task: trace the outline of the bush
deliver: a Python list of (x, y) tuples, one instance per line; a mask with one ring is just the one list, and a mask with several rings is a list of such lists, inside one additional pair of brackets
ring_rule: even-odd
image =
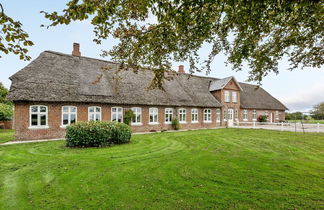
[(13, 113), (13, 109), (12, 105), (1, 103), (0, 104), (0, 121), (3, 121), (12, 119)]
[(128, 125), (130, 125), (133, 118), (134, 120), (135, 116), (134, 112), (130, 109), (131, 110), (127, 110), (124, 115), (124, 119), (123, 122)]
[(260, 115), (258, 118), (258, 122), (267, 122), (267, 116), (265, 115)]
[(129, 126), (123, 123), (113, 122), (109, 122), (92, 121), (88, 122), (79, 122), (75, 124), (68, 126), (66, 130), (66, 147), (100, 147), (107, 146), (112, 144), (116, 144), (129, 143), (131, 136), (131, 130)]
[(178, 119), (176, 118), (175, 117), (172, 121), (172, 128), (175, 130), (179, 130), (180, 128), (180, 124)]

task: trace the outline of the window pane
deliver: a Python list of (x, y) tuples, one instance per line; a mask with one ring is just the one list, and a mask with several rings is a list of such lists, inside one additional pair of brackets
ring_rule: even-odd
[(76, 115), (75, 114), (71, 114), (70, 116), (71, 120), (70, 118), (70, 123), (72, 124), (76, 122)]
[(117, 117), (117, 116), (114, 112), (112, 115), (112, 121), (116, 121)]
[(94, 107), (90, 107), (89, 110), (89, 112), (94, 112)]
[(46, 125), (46, 115), (45, 114), (42, 114), (40, 115), (41, 125)]
[(89, 120), (92, 121), (94, 120), (94, 114), (90, 114), (89, 116)]
[(63, 125), (67, 125), (68, 123), (68, 114), (63, 114)]
[(69, 107), (65, 106), (63, 108), (63, 112), (68, 112)]
[(44, 106), (40, 106), (40, 112), (46, 112), (46, 107)]
[(31, 125), (33, 126), (37, 126), (38, 125), (37, 120), (38, 122), (37, 116), (39, 115), (35, 114), (32, 114), (31, 117)]
[(38, 106), (32, 106), (31, 109), (32, 112), (38, 112)]
[(96, 112), (100, 112), (101, 108), (100, 107), (96, 107)]
[(76, 112), (76, 107), (70, 107), (70, 111), (72, 112)]
[(100, 119), (100, 114), (96, 114), (96, 119), (94, 120), (99, 121)]

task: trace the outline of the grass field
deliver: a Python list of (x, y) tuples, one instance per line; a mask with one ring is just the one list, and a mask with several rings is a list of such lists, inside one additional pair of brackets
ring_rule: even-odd
[[(261, 130), (237, 129), (219, 129), (215, 130), (207, 130), (139, 135), (133, 136), (131, 143), (107, 148), (73, 149), (66, 148), (63, 141), (0, 146), (0, 209), (158, 209), (237, 208), (246, 209), (318, 209), (323, 208), (324, 200), (324, 184), (323, 180), (324, 168), (324, 135), (318, 134), (296, 134), (288, 132)], [(0, 139), (5, 135), (11, 135), (1, 132)]]
[(14, 139), (13, 134), (14, 136), (14, 131), (12, 130), (0, 129), (0, 144), (6, 142), (10, 141)]
[[(318, 124), (316, 123), (324, 124), (324, 120), (316, 120), (313, 119), (309, 120), (303, 120), (303, 123)], [(298, 122), (296, 123), (301, 123), (301, 120), (288, 120), (288, 122), (293, 123)]]

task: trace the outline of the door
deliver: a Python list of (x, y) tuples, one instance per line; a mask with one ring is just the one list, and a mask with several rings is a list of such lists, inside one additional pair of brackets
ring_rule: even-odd
[(270, 123), (273, 123), (273, 113), (271, 111), (270, 116)]
[(233, 126), (234, 113), (234, 109), (228, 109), (228, 125), (229, 127)]

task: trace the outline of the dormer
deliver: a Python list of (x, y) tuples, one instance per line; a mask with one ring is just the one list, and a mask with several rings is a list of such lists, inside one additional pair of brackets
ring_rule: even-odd
[(220, 102), (224, 105), (240, 105), (240, 92), (243, 91), (243, 90), (240, 85), (237, 81), (233, 76), (218, 80), (215, 80), (210, 83), (209, 90), (217, 99)]

